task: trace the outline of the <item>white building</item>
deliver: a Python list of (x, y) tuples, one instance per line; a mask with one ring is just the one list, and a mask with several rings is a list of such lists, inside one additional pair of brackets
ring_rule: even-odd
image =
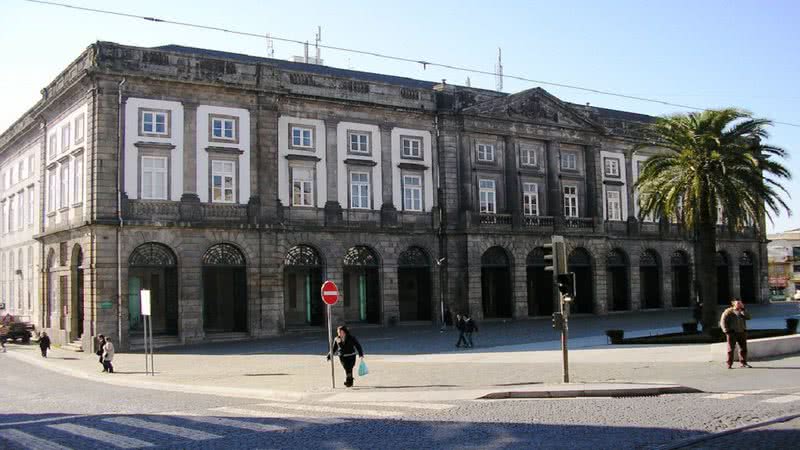
[(766, 236), (769, 240), (768, 249), (769, 279), (771, 296), (775, 299), (781, 297), (800, 300), (800, 263), (800, 228)]

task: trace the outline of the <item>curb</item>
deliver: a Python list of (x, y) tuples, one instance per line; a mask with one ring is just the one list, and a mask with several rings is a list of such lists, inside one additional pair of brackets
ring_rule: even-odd
[(695, 437), (691, 437), (653, 448), (655, 450), (676, 450), (694, 445), (700, 443), (733, 434), (753, 429), (771, 425), (781, 423), (800, 418), (800, 414), (794, 414), (776, 418), (753, 424), (749, 424), (723, 431)]
[(498, 399), (521, 398), (545, 399), (552, 398), (611, 397), (624, 397), (653, 396), (671, 394), (703, 393), (699, 389), (683, 386), (671, 385), (668, 386), (639, 387), (626, 389), (627, 388), (605, 388), (601, 387), (585, 389), (571, 389), (528, 391), (518, 391), (492, 392), (477, 399)]
[(310, 399), (319, 395), (319, 393), (310, 393), (291, 391), (281, 391), (265, 389), (256, 389), (221, 387), (199, 385), (193, 386), (182, 384), (145, 381), (127, 378), (120, 378), (112, 376), (96, 376), (82, 371), (47, 363), (45, 359), (38, 358), (8, 350), (5, 354), (20, 361), (64, 375), (89, 381), (130, 388), (140, 388), (161, 391), (220, 396), (224, 397), (296, 402)]

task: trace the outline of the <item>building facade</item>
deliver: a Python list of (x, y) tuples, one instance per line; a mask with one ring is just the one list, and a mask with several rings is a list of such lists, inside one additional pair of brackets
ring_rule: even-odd
[(768, 256), (770, 297), (775, 300), (800, 300), (800, 228), (781, 233), (769, 235)]
[[(555, 296), (544, 266), (543, 247), (554, 233), (566, 236), (570, 267), (579, 283), (573, 312), (583, 314), (688, 307), (694, 295), (693, 243), (678, 223), (639, 219), (634, 187), (641, 165), (657, 148), (636, 149), (649, 116), (567, 103), (538, 88), (510, 95), (474, 88), (177, 46), (142, 48), (99, 42), (91, 46), (44, 90), (42, 100), (0, 137), (0, 161), (20, 147), (20, 135), (38, 140), (43, 194), (39, 199), (40, 313), (35, 320), (62, 341), (81, 339), (86, 347), (98, 332), (118, 336), (122, 348), (135, 347), (142, 333), (140, 290), (150, 290), (154, 332), (173, 342), (274, 335), (296, 327), (320, 326), (324, 320), (318, 289), (325, 278), (337, 282), (342, 296), (332, 311), (337, 321), (383, 324), (439, 321), (443, 311), (469, 311), (480, 319), (543, 316), (554, 312)], [(768, 298), (765, 239), (752, 229), (734, 233), (721, 224), (718, 259), (721, 303), (736, 295), (752, 303)]]

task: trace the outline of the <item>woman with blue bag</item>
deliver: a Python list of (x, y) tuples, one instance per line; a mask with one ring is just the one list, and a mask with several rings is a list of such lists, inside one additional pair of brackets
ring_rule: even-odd
[[(332, 352), (334, 355), (338, 355), (346, 374), (346, 379), (344, 383), (346, 387), (353, 387), (353, 370), (355, 366), (357, 356), (362, 359), (359, 368), (359, 376), (367, 375), (368, 371), (366, 365), (363, 359), (364, 356), (362, 347), (356, 338), (352, 335), (346, 326), (339, 326), (337, 329), (337, 338), (334, 340)], [(326, 357), (330, 360), (330, 354)]]

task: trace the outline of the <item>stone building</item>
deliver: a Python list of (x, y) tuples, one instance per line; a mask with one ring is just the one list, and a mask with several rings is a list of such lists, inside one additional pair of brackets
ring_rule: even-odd
[[(579, 281), (574, 313), (589, 314), (689, 306), (693, 293), (692, 244), (677, 223), (637, 219), (637, 195), (633, 189), (641, 164), (655, 149), (634, 150), (642, 124), (652, 121), (650, 116), (567, 103), (538, 88), (510, 95), (486, 90), (180, 46), (142, 48), (99, 42), (89, 47), (43, 91), (43, 98), (0, 137), (0, 165), (26, 146), (38, 143), (39, 181), (44, 188), (38, 199), (41, 311), (34, 320), (63, 342), (81, 338), (85, 348), (98, 332), (118, 337), (122, 348), (135, 347), (141, 337), (140, 290), (151, 290), (154, 330), (165, 343), (266, 336), (324, 323), (323, 309), (317, 293), (323, 279), (335, 280), (343, 296), (333, 310), (337, 321), (379, 324), (440, 320), (442, 309), (469, 311), (480, 319), (550, 315), (555, 305), (551, 281), (545, 273), (542, 247), (554, 233), (566, 236), (570, 267)], [(721, 227), (718, 260), (721, 300), (737, 295), (750, 302), (767, 298), (766, 244), (752, 229), (736, 235)]]
[(800, 300), (800, 229), (792, 229), (784, 232), (768, 235), (768, 256), (770, 297), (775, 300)]

